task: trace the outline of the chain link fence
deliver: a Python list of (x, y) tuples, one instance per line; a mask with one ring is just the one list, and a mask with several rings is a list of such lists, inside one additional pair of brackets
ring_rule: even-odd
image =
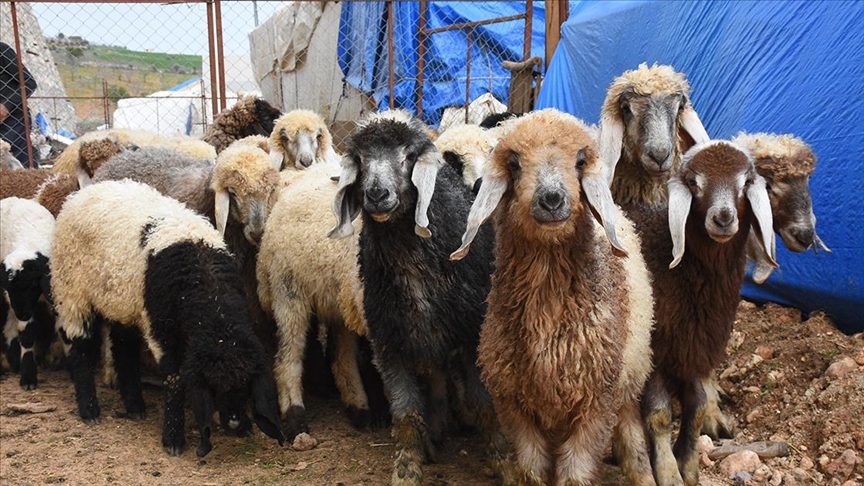
[[(256, 92), (283, 111), (306, 107), (322, 114), (330, 125), (338, 149), (363, 113), (388, 108), (405, 108), (435, 127), (479, 121), (487, 114), (507, 110), (521, 112), (530, 110), (540, 86), (543, 50), (543, 8), (530, 2), (306, 2), (186, 0), (181, 2), (125, 1), (114, 3), (0, 2), (0, 41), (7, 45), (0, 80), (1, 102), (11, 105), (0, 132), (12, 145), (15, 156), (27, 165), (27, 124), (33, 161), (48, 160), (70, 140), (92, 130), (111, 128), (136, 128), (163, 134), (201, 135), (214, 114), (228, 108), (244, 93)], [(21, 103), (11, 93), (22, 93), (16, 51), (37, 86)], [(25, 117), (24, 100), (31, 117)]]

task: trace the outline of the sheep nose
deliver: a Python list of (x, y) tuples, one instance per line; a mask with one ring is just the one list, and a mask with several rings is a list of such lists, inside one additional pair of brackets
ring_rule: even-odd
[(541, 198), (539, 202), (540, 206), (550, 212), (554, 212), (561, 208), (564, 202), (564, 199), (560, 193), (556, 191), (545, 193)]
[(655, 149), (649, 150), (648, 155), (657, 165), (658, 167), (662, 168), (669, 156), (669, 150), (663, 148), (661, 149)]
[(808, 247), (813, 244), (814, 238), (814, 230), (811, 228), (793, 228), (790, 232), (795, 239), (804, 247)]
[(311, 165), (313, 160), (311, 156), (305, 155), (298, 157), (298, 158), (300, 162), (303, 166), (308, 168)]
[(713, 221), (718, 227), (723, 228), (727, 228), (733, 221), (733, 215), (731, 211), (725, 209), (716, 214), (712, 217)]
[(376, 187), (366, 189), (365, 196), (368, 201), (372, 203), (378, 203), (384, 201), (389, 195), (389, 190), (384, 188)]

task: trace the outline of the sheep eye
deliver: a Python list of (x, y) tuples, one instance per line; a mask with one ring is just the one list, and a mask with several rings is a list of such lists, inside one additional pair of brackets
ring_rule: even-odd
[(690, 187), (694, 188), (698, 187), (698, 183), (696, 179), (691, 177), (687, 179), (687, 183)]
[(323, 136), (323, 133), (319, 132), (316, 137), (319, 142), (322, 138)]
[(585, 165), (587, 161), (587, 159), (585, 155), (584, 150), (580, 150), (577, 154), (576, 168), (577, 170), (581, 170)]
[(507, 163), (510, 170), (513, 171), (517, 171), (521, 169), (521, 163), (519, 155), (515, 153), (511, 153)]

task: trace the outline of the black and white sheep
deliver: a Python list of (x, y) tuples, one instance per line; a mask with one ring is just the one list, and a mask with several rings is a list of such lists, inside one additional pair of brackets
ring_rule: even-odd
[(39, 326), (51, 326), (51, 322), (38, 322), (36, 318), (40, 297), (47, 292), (50, 275), (49, 261), (51, 256), (51, 246), (55, 225), (55, 219), (48, 210), (35, 201), (13, 197), (0, 200), (0, 286), (4, 303), (0, 308), (5, 308), (7, 312), (0, 316), (4, 323), (3, 332), (7, 348), (7, 357), (13, 368), (20, 367), (20, 385), (27, 390), (33, 390), (37, 384), (35, 346)]
[(251, 395), (255, 421), (264, 433), (282, 442), (275, 384), (250, 321), (237, 266), (221, 237), (206, 219), (146, 185), (130, 181), (110, 181), (89, 186), (69, 198), (58, 218), (54, 237), (51, 286), (61, 332), (70, 344), (69, 352), (79, 413), (83, 420), (94, 423), (100, 415), (92, 370), (98, 353), (97, 336), (101, 325), (111, 326), (113, 346), (123, 348), (115, 357), (121, 396), (130, 416), (140, 416), (144, 411), (138, 366), (142, 337), (147, 343), (165, 377), (165, 406), (162, 442), (172, 455), (178, 455), (185, 443), (184, 408), (186, 387), (191, 388), (201, 439), (197, 452), (200, 457), (210, 452), (210, 425), (215, 405), (245, 418), (245, 404)]
[(447, 415), (447, 379), (463, 374), (467, 407), (475, 411), (488, 432), (495, 420), (490, 397), (482, 384), (475, 363), (480, 327), (483, 320), (492, 269), (493, 228), (484, 226), (474, 244), (478, 249), (461, 262), (449, 263), (450, 250), (458, 246), (461, 238), (460, 222), (466, 220), (473, 196), (457, 172), (443, 161), (424, 124), (404, 111), (389, 111), (366, 117), (349, 139), (333, 207), (338, 223), (329, 236), (339, 238), (353, 235), (352, 221), (362, 212), (358, 259), (364, 295), (364, 310), (375, 359), (389, 396), (397, 449), (392, 484), (419, 484), (422, 480), (421, 462), (432, 452), (431, 443), (441, 442)]
[[(698, 457), (695, 452), (695, 444), (701, 430), (706, 398), (702, 383), (722, 361), (735, 318), (746, 261), (745, 247), (751, 231), (756, 232), (765, 259), (774, 263), (771, 207), (764, 179), (758, 175), (749, 153), (739, 146), (725, 141), (709, 141), (696, 145), (685, 154), (679, 169), (668, 182), (669, 208), (647, 204), (623, 206), (641, 232), (643, 256), (651, 272), (654, 292), (656, 324), (652, 336), (654, 371), (648, 381), (642, 401), (643, 416), (648, 434), (655, 477), (659, 486), (684, 484), (694, 486), (698, 483)], [(672, 398), (679, 399), (682, 408), (681, 429), (673, 450), (671, 443)], [(670, 253), (674, 261), (668, 263)]]
[[(598, 151), (589, 127), (574, 117), (551, 109), (534, 112), (519, 119), (513, 130), (498, 143), (471, 211), (463, 244), (452, 258), (463, 258), (480, 226), (494, 213), (496, 233), (496, 260), (488, 311), (480, 337), (479, 358), (482, 376), (492, 396), (501, 425), (515, 447), (520, 484), (591, 484), (604, 450), (617, 426), (615, 452), (631, 484), (653, 485), (639, 410), (639, 398), (651, 368), (650, 336), (653, 320), (653, 305), (648, 270), (639, 251), (640, 243), (633, 226), (613, 203), (605, 173), (598, 165)], [(633, 252), (625, 258), (616, 257), (626, 246)]]

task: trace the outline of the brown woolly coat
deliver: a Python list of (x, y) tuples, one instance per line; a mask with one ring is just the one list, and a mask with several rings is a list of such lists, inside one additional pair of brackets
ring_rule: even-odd
[[(249, 95), (241, 98), (232, 108), (217, 115), (213, 123), (207, 126), (203, 140), (215, 147), (217, 155), (235, 141), (250, 135), (253, 127), (258, 131), (266, 131), (264, 127), (258, 128), (255, 124), (262, 125), (260, 118), (264, 114), (259, 112), (259, 103), (266, 103), (262, 99)], [(265, 109), (271, 110), (278, 117), (278, 110), (267, 103)]]
[(67, 197), (79, 188), (77, 180), (73, 177), (65, 174), (53, 174), (50, 169), (37, 169), (17, 170), (1, 169), (0, 174), (0, 199), (11, 197), (17, 197), (27, 199), (34, 199), (47, 209), (56, 218)]

